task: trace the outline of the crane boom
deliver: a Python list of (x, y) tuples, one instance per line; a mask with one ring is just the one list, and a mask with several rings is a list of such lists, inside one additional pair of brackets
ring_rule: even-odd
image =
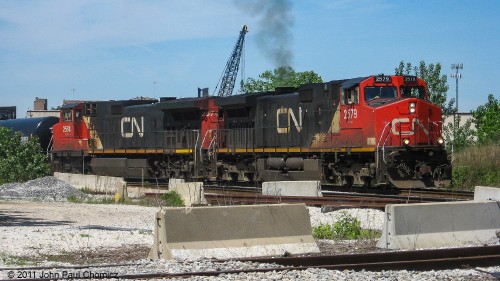
[(239, 66), (244, 45), (245, 34), (248, 32), (246, 24), (244, 25), (241, 31), (237, 42), (232, 52), (230, 57), (227, 62), (224, 70), (223, 75), (220, 80), (220, 86), (218, 96), (222, 97), (227, 96), (231, 96), (233, 91), (239, 68)]

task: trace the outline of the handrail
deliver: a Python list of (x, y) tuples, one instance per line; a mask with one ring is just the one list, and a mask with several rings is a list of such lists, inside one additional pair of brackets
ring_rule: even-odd
[(382, 154), (383, 162), (387, 164), (386, 160), (385, 159), (385, 145), (390, 134), (391, 129), (392, 131), (393, 126), (392, 122), (390, 122), (386, 124), (381, 135), (378, 143), (377, 144), (377, 154), (378, 152), (383, 135), (384, 137), (385, 132), (389, 125), (391, 125), (386, 137), (382, 146)]
[[(389, 124), (391, 124), (391, 122), (390, 122), (386, 124), (383, 130), (378, 143), (377, 144), (377, 149), (378, 151), (378, 147), (380, 146), (380, 143), (385, 132), (385, 131)], [(384, 144), (385, 146), (385, 142), (386, 142), (385, 140)], [(391, 128), (392, 130), (392, 125)], [(387, 136), (386, 139), (387, 141)]]

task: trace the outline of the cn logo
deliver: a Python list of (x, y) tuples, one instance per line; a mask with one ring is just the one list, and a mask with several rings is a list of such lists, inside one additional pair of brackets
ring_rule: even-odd
[[(302, 110), (300, 106), (299, 109), (298, 116), (299, 114), (299, 120), (297, 120), (294, 113), (291, 108), (281, 108), (277, 109), (276, 113), (277, 131), (279, 133), (289, 133), (292, 120), (294, 122), (293, 123), (298, 132), (301, 132), (302, 126)], [(284, 123), (284, 127), (280, 127), (280, 115), (286, 115), (285, 121), (286, 119), (287, 121), (285, 125)]]
[(429, 135), (429, 132), (425, 127), (420, 121), (419, 119), (415, 118), (411, 123), (411, 131), (398, 131), (396, 124), (406, 123), (410, 123), (410, 119), (408, 118), (396, 118), (392, 120), (391, 125), (391, 130), (394, 135), (414, 135), (415, 130), (416, 126), (420, 127), (422, 132), (423, 132), (427, 135)]
[(123, 138), (132, 138), (135, 133), (138, 133), (140, 137), (144, 137), (144, 117), (140, 117), (140, 125), (136, 118), (137, 117), (123, 117), (121, 120), (121, 134)]

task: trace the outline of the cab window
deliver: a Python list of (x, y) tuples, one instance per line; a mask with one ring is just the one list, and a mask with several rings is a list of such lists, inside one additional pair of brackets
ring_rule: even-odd
[(63, 121), (66, 122), (71, 122), (72, 120), (72, 111), (68, 110), (66, 111), (64, 111), (62, 112), (63, 116)]
[(82, 118), (82, 111), (80, 110), (75, 110), (75, 122), (81, 122)]
[(414, 97), (426, 100), (426, 93), (424, 87), (420, 86), (402, 86), (400, 89), (402, 98)]
[(376, 99), (383, 98), (396, 98), (397, 96), (397, 91), (396, 87), (392, 86), (372, 86), (368, 87), (364, 87), (364, 101), (369, 102)]
[(354, 87), (354, 88), (347, 89), (343, 89), (343, 97), (342, 102), (344, 105), (347, 104), (355, 104), (359, 103), (359, 89), (358, 87)]

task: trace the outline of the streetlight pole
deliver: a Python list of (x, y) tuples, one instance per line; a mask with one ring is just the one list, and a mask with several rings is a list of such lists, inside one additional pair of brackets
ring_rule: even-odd
[(455, 64), (451, 65), (452, 70), (456, 71), (450, 75), (451, 77), (456, 79), (456, 98), (455, 102), (456, 104), (454, 116), (453, 120), (454, 124), (453, 128), (454, 128), (453, 136), (452, 149), (452, 154), (453, 156), (454, 149), (456, 146), (456, 135), (458, 126), (457, 122), (458, 108), (458, 81), (461, 77), (462, 79), (462, 74), (458, 73), (459, 69), (463, 69), (463, 63), (459, 63)]

